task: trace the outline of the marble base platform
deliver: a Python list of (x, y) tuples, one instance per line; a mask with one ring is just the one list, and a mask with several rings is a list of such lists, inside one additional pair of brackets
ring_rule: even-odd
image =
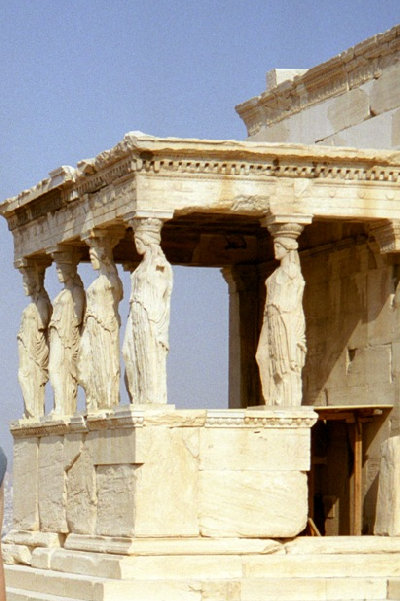
[[(246, 593), (258, 558), (286, 555), (281, 539), (292, 539), (306, 527), (308, 512), (307, 472), (310, 467), (310, 429), (318, 417), (310, 407), (283, 409), (263, 407), (240, 410), (176, 410), (172, 407), (151, 407), (140, 409), (130, 406), (121, 406), (115, 410), (63, 419), (46, 418), (40, 421), (22, 420), (11, 425), (14, 438), (14, 528), (4, 540), (4, 556), (7, 566), (8, 599), (12, 601), (31, 601), (61, 599), (96, 601), (135, 599), (141, 601), (175, 600), (210, 601), (248, 599), (254, 593)], [(275, 577), (272, 566), (269, 578)]]
[(310, 467), (310, 429), (318, 417), (310, 407), (286, 410), (271, 408), (240, 410), (175, 410), (169, 407), (141, 410), (122, 405), (114, 412), (102, 412), (86, 416), (80, 415), (64, 420), (20, 421), (12, 425), (14, 440), (14, 530), (36, 533), (56, 533), (61, 538), (73, 534), (135, 538), (196, 537), (282, 538), (296, 536), (306, 527), (308, 509), (307, 472)]

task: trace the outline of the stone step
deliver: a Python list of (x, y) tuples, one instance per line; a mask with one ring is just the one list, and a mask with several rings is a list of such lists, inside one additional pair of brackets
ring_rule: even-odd
[(179, 556), (150, 556), (130, 557), (100, 553), (92, 553), (66, 550), (62, 549), (43, 549), (37, 548), (32, 555), (32, 566), (36, 568), (85, 575), (89, 575), (101, 578), (109, 578), (121, 580), (134, 579), (169, 580), (198, 579), (233, 579), (241, 578), (244, 573), (242, 558), (238, 556), (207, 556), (203, 555)]
[(14, 595), (26, 594), (29, 601), (35, 601), (36, 598), (41, 599), (45, 593), (51, 599), (82, 601), (201, 601), (201, 585), (198, 581), (158, 580), (119, 580), (65, 573), (39, 569), (28, 566), (16, 566), (6, 566), (5, 572), (6, 576), (7, 591), (17, 591)]
[(336, 554), (340, 555), (357, 554), (382, 554), (400, 553), (400, 537), (390, 537), (365, 535), (367, 536), (349, 536), (297, 537), (291, 541), (286, 542), (284, 545), (285, 552), (289, 554), (312, 555), (314, 554), (319, 555), (325, 554), (329, 555)]
[(44, 593), (32, 592), (24, 590), (9, 587), (7, 590), (7, 601), (60, 601), (61, 598), (63, 601), (76, 601), (76, 599), (69, 598), (65, 597), (61, 597), (58, 595), (49, 595)]
[[(284, 544), (276, 540), (268, 539), (212, 538), (199, 537), (195, 538), (142, 538), (116, 537), (96, 535), (86, 535), (70, 533), (63, 545), (64, 549), (129, 556), (190, 555), (228, 555), (267, 554), (278, 552), (284, 553)], [(27, 531), (14, 531), (6, 538), (11, 542), (32, 547), (60, 547), (60, 544), (34, 544), (31, 533)], [(400, 542), (397, 549), (400, 554)]]
[(339, 555), (256, 555), (243, 558), (243, 576), (248, 577), (258, 578), (273, 577), (279, 578), (316, 577), (346, 577), (350, 578), (355, 577), (400, 577), (400, 554), (394, 552), (393, 554)]
[[(121, 589), (118, 582), (110, 582), (108, 586), (103, 590), (97, 590), (91, 601), (202, 601), (201, 593), (198, 591), (193, 592), (189, 590), (184, 591), (181, 587), (173, 587), (170, 583), (166, 586), (161, 586), (157, 583), (141, 582), (133, 583), (127, 588)], [(41, 592), (18, 589), (11, 587), (7, 587), (7, 601), (82, 601), (81, 597), (66, 597), (59, 594), (49, 594)], [(225, 599), (230, 601), (231, 597), (218, 597), (218, 599)]]
[(241, 601), (339, 601), (370, 601), (387, 598), (387, 578), (338, 578), (308, 577), (300, 578), (247, 578), (241, 581)]
[(387, 599), (391, 601), (400, 601), (400, 578), (391, 578), (389, 579), (388, 580), (388, 590)]
[(95, 598), (96, 586), (102, 586), (103, 579), (92, 577), (87, 577), (75, 574), (73, 575), (60, 573), (49, 570), (40, 570), (29, 566), (15, 565), (9, 565), (5, 567), (5, 575), (7, 588), (16, 589), (20, 591), (28, 591), (34, 593), (43, 593), (62, 598), (67, 598), (76, 599), (80, 601), (91, 601)]
[(230, 556), (206, 556), (202, 555), (178, 556), (148, 556), (130, 557), (101, 553), (93, 553), (60, 549), (37, 548), (32, 555), (32, 566), (36, 568), (78, 574), (117, 579), (161, 579), (165, 580), (200, 579), (239, 579), (245, 577), (261, 578), (270, 577), (290, 578), (297, 577), (400, 577), (400, 553), (383, 554), (317, 555), (288, 555), (282, 554)]
[[(396, 599), (400, 579), (390, 579), (391, 586), (388, 590), (388, 578), (354, 577), (293, 577), (289, 578), (271, 577), (255, 577), (216, 579), (196, 578), (177, 579), (172, 576), (169, 580), (134, 579), (130, 580), (120, 580), (43, 570), (26, 566), (6, 566), (6, 578), (9, 591), (9, 601), (52, 601), (57, 598), (66, 601), (238, 601), (335, 601), (373, 601), (391, 599)], [(391, 597), (387, 597), (387, 590), (391, 591)]]

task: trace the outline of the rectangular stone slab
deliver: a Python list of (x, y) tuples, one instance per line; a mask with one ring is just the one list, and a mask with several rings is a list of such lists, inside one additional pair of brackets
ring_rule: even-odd
[(215, 471), (200, 471), (200, 490), (199, 509), (200, 531), (203, 536), (262, 537), (293, 537), (305, 528), (307, 520), (307, 475), (301, 472), (235, 471)]

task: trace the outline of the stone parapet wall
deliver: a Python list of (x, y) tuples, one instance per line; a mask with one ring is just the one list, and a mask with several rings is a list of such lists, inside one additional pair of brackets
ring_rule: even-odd
[(176, 411), (170, 408), (156, 411), (136, 411), (123, 406), (107, 415), (91, 415), (63, 421), (35, 423), (23, 420), (13, 426), (15, 456), (14, 461), (14, 530), (58, 534), (64, 537), (73, 534), (137, 538), (156, 537), (280, 537), (295, 536), (307, 525), (307, 472), (310, 465), (310, 429), (316, 418), (312, 408), (208, 411)]

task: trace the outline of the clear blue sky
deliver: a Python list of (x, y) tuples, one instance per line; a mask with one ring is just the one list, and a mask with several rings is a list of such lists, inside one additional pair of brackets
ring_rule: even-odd
[[(245, 129), (233, 106), (265, 90), (265, 72), (273, 68), (310, 68), (374, 34), (389, 29), (400, 21), (400, 4), (398, 0), (195, 0), (85, 0), (0, 0), (1, 98), (0, 125), (0, 200), (5, 199), (34, 184), (60, 165), (75, 165), (78, 160), (92, 156), (113, 145), (128, 131), (137, 129), (159, 136), (242, 139), (247, 135)], [(227, 286), (216, 269), (206, 273), (181, 269), (176, 272), (171, 329), (171, 349), (169, 365), (169, 398), (178, 406), (227, 406)], [(2, 299), (0, 304), (1, 344), (0, 399), (1, 405), (0, 438), (9, 456), (11, 451), (8, 421), (22, 415), (22, 401), (17, 382), (17, 358), (16, 335), (22, 310), (26, 303), (19, 274), (13, 269), (12, 237), (2, 219), (0, 228)], [(51, 298), (60, 290), (51, 268), (46, 282)], [(90, 282), (92, 275), (89, 268), (84, 270), (85, 281)], [(125, 319), (127, 309), (125, 301), (120, 313)]]

